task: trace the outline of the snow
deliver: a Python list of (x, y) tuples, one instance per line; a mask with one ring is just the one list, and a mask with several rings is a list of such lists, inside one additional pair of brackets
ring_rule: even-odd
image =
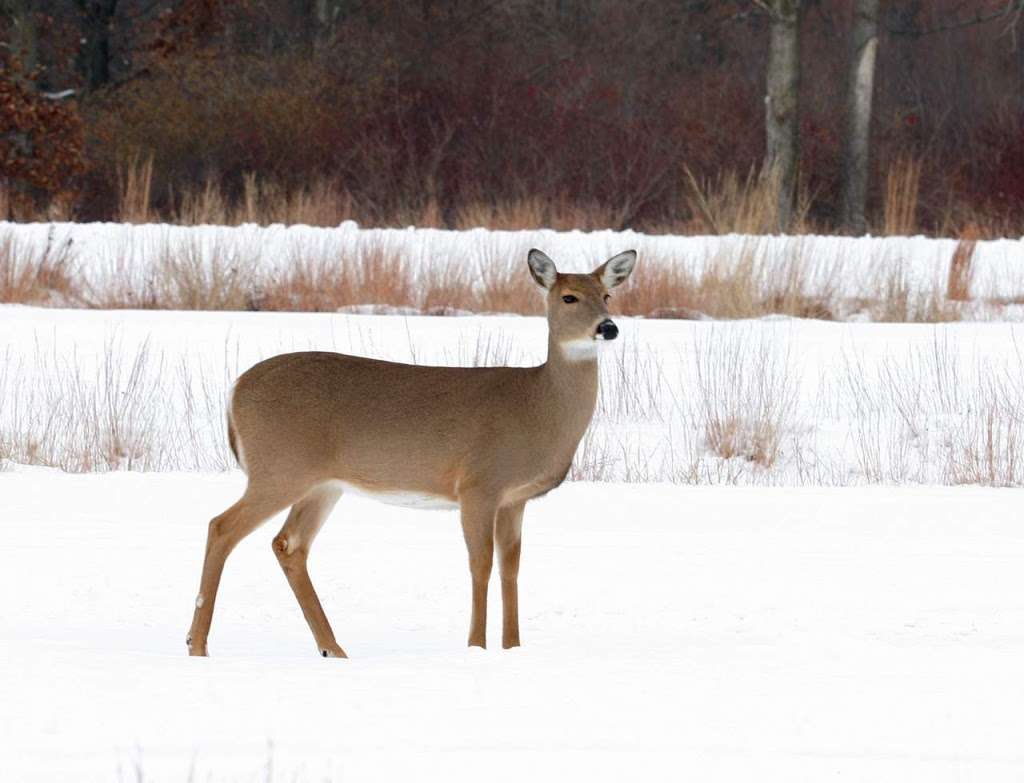
[[(240, 371), (274, 352), (318, 348), (420, 363), (530, 365), (544, 359), (544, 320), (511, 316), (435, 318), (402, 315), (92, 311), (0, 306), (0, 508), (4, 537), (0, 623), (0, 781), (207, 781), (520, 780), (999, 781), (1024, 779), (1024, 531), (1019, 490), (934, 484), (1024, 485), (1022, 327), (1010, 323), (896, 324), (832, 323), (776, 318), (742, 322), (660, 321), (616, 317), (620, 339), (599, 347), (603, 386), (597, 415), (576, 462), (575, 480), (527, 506), (520, 587), (523, 648), (502, 652), (497, 579), (492, 580), (488, 651), (465, 649), (471, 586), (457, 511), (402, 509), (346, 493), (315, 543), (310, 571), (348, 661), (321, 658), (269, 545), (281, 518), (243, 540), (224, 570), (207, 659), (188, 659), (184, 642), (196, 596), (208, 520), (238, 498), (245, 480), (228, 455), (223, 430), (225, 392)], [(943, 286), (956, 241), (914, 238), (657, 237), (625, 233), (363, 230), (348, 222), (335, 229), (43, 224), (0, 228), (37, 247), (71, 242), (89, 286), (146, 269), (170, 240), (252, 252), (255, 262), (273, 270), (296, 244), (340, 252), (368, 241), (402, 249), (417, 269), (458, 259), (501, 264), (535, 244), (576, 270), (630, 246), (640, 249), (641, 265), (683, 259), (693, 267), (755, 248), (780, 266), (807, 258), (813, 286), (861, 292), (882, 266), (898, 265), (912, 294)], [(1021, 241), (978, 242), (971, 281), (975, 295), (1013, 298), (1024, 293)], [(728, 428), (741, 447), (732, 457), (715, 451), (710, 432)], [(18, 463), (68, 464), (78, 475)]]
[[(0, 474), (6, 536), (0, 593), (8, 597), (1, 619), (0, 779), (23, 781), (340, 780), (591, 779), (801, 780), (1018, 781), (1024, 773), (1020, 705), (1024, 692), (1024, 545), (1019, 492), (978, 488), (734, 489), (576, 483), (565, 486), (527, 508), (521, 581), (522, 649), (466, 650), (470, 579), (457, 513), (400, 510), (344, 496), (312, 551), (311, 573), (349, 661), (322, 660), (268, 545), (280, 519), (248, 537), (228, 560), (206, 659), (186, 658), (184, 645), (208, 520), (236, 498), (243, 483), (240, 473), (67, 475), (41, 468)], [(491, 586), (490, 641), (499, 638), (500, 602)]]

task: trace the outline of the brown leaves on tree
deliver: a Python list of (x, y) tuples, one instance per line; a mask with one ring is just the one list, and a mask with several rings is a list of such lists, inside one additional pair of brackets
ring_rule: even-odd
[(83, 125), (74, 103), (62, 103), (32, 91), (7, 68), (0, 76), (0, 175), (14, 200), (32, 203), (46, 203), (74, 191), (77, 178), (86, 171)]

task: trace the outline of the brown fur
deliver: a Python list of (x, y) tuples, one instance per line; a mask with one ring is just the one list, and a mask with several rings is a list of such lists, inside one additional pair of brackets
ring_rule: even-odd
[[(598, 383), (596, 356), (575, 360), (564, 348), (566, 341), (591, 341), (607, 316), (607, 286), (617, 285), (631, 272), (635, 254), (622, 254), (589, 275), (561, 275), (544, 255), (531, 250), (531, 272), (548, 291), (549, 348), (546, 364), (529, 368), (463, 368), (416, 366), (325, 352), (286, 353), (261, 362), (239, 376), (232, 395), (228, 426), (229, 445), (249, 477), (243, 498), (211, 522), (201, 584), (189, 640), (190, 654), (205, 655), (214, 602), (225, 559), (238, 541), (278, 511), (293, 507), (273, 547), (323, 655), (343, 657), (308, 576), (305, 561), (315, 536), (347, 484), (370, 493), (408, 493), (442, 499), (460, 507), (473, 585), (473, 607), (469, 644), (485, 646), (486, 597), (495, 543), (498, 549), (504, 608), (503, 646), (519, 645), (517, 580), (523, 504), (562, 483), (595, 408)], [(577, 302), (564, 303), (564, 296), (576, 296)]]

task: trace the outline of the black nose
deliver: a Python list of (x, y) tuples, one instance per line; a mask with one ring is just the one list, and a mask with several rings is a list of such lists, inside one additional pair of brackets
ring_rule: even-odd
[(609, 319), (606, 319), (597, 326), (597, 333), (603, 340), (615, 340), (618, 334), (618, 329), (614, 322)]

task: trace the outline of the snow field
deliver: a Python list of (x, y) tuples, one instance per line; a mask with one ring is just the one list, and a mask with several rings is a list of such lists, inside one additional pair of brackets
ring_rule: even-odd
[[(1024, 483), (1022, 328), (1011, 323), (871, 324), (773, 318), (726, 322), (617, 319), (621, 339), (603, 348), (600, 406), (566, 485), (527, 507), (521, 580), (522, 649), (466, 650), (470, 579), (457, 512), (415, 512), (344, 496), (314, 547), (310, 571), (349, 661), (322, 660), (269, 547), (280, 517), (247, 538), (227, 562), (210, 639), (211, 659), (187, 659), (184, 644), (197, 587), (208, 520), (238, 498), (244, 481), (225, 448), (224, 402), (236, 374), (274, 352), (318, 348), (419, 363), (527, 365), (543, 361), (547, 332), (542, 318), (46, 309), (0, 305), (0, 509), (7, 558), (0, 572), (0, 721), (2, 781), (288, 781), (588, 779), (1006, 781), (1024, 778), (1020, 708), (1024, 690), (1024, 542), (1018, 491), (958, 484), (1018, 486)], [(0, 226), (31, 248), (69, 241), (88, 290), (120, 285), (144, 291), (168, 246), (185, 247), (201, 285), (230, 290), (232, 275), (274, 275), (301, 251), (325, 257), (382, 246), (420, 274), (485, 279), (480, 264), (517, 264), (535, 244), (577, 272), (628, 246), (639, 247), (642, 265), (681, 264), (692, 272), (756, 256), (752, 273), (766, 289), (795, 273), (806, 296), (850, 302), (896, 282), (895, 297), (924, 301), (945, 287), (955, 241), (922, 239), (676, 238), (613, 233), (364, 231), (348, 223), (336, 229), (73, 225)], [(979, 242), (972, 267), (972, 294), (1011, 301), (1024, 293), (1019, 241)], [(490, 642), (500, 639), (498, 590), (491, 588)]]
[[(786, 319), (728, 322), (659, 321), (616, 317), (622, 337), (601, 349), (602, 391), (595, 420), (578, 453), (572, 479), (695, 484), (840, 485), (888, 483), (1020, 485), (1024, 479), (1022, 334), (1018, 325), (1001, 323), (919, 325), (845, 324)], [(50, 465), (74, 471), (137, 470), (222, 470), (233, 466), (224, 431), (225, 401), (234, 377), (256, 361), (284, 350), (326, 349), (416, 363), (527, 365), (542, 362), (547, 348), (544, 319), (507, 316), (448, 318), (321, 314), (95, 311), (42, 309), (0, 306), (0, 330), (7, 338), (0, 370), (0, 458), (11, 464)]]
[[(239, 473), (68, 475), (40, 468), (0, 474), (8, 559), (0, 577), (6, 607), (0, 618), (0, 733), (5, 737), (0, 773), (2, 780), (287, 781), (425, 779), (624, 779), (766, 780), (1017, 781), (1024, 772), (1019, 704), (1024, 693), (1024, 548), (1018, 492), (975, 488), (768, 489), (573, 483), (528, 506), (521, 584), (523, 649), (464, 650), (469, 600), (468, 570), (456, 512), (417, 512), (344, 497), (316, 543), (310, 570), (349, 661), (321, 660), (269, 546), (279, 518), (245, 539), (227, 563), (213, 626), (210, 660), (188, 659), (183, 640), (191, 615), (207, 520), (237, 497), (243, 482)], [(490, 641), (499, 637), (499, 595), (491, 590)]]

